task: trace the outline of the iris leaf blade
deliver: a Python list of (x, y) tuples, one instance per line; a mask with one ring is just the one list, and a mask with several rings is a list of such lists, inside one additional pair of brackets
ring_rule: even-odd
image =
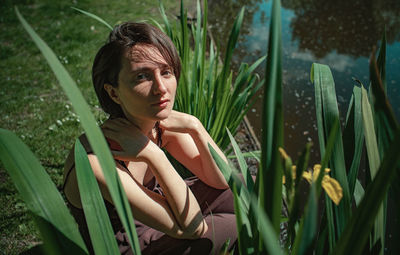
[[(283, 123), (282, 100), (282, 70), (281, 61), (282, 55), (281, 32), (281, 16), (280, 1), (276, 0), (272, 2), (271, 19), (268, 44), (264, 89), (263, 111), (262, 120), (263, 125), (262, 142), (261, 165), (258, 174), (259, 182), (258, 191), (260, 202), (260, 206), (267, 214), (271, 221), (277, 235), (280, 230), (280, 224), (282, 193), (282, 179), (283, 169), (278, 148), (283, 146)], [(262, 241), (260, 238), (260, 250), (263, 251), (262, 245)]]
[(87, 254), (87, 250), (79, 231), (76, 223), (65, 204), (63, 198), (39, 161), (28, 147), (12, 132), (4, 129), (0, 129), (0, 158), (13, 181), (13, 182), (26, 204), (28, 209), (32, 212), (44, 239), (45, 245), (48, 252), (55, 251), (59, 252), (64, 251), (68, 253), (79, 254)]
[(94, 251), (97, 254), (118, 254), (119, 250), (116, 241), (111, 223), (107, 213), (103, 198), (100, 191), (85, 150), (79, 140), (78, 138), (75, 144), (75, 168), (79, 190), (83, 208), (91, 239)]

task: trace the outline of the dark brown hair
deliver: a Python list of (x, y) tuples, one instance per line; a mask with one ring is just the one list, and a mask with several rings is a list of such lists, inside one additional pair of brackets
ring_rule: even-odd
[(104, 111), (112, 117), (124, 117), (121, 107), (110, 98), (107, 92), (104, 88), (104, 84), (109, 84), (114, 87), (118, 87), (118, 79), (119, 73), (122, 67), (122, 63), (121, 59), (125, 51), (131, 48), (137, 44), (148, 44), (157, 48), (167, 63), (173, 70), (177, 81), (179, 80), (181, 68), (180, 60), (175, 47), (169, 37), (157, 28), (151, 25), (144, 23), (127, 22), (116, 26), (110, 34), (108, 39), (105, 45), (101, 47), (96, 55), (93, 65), (92, 72), (92, 81), (100, 104)]

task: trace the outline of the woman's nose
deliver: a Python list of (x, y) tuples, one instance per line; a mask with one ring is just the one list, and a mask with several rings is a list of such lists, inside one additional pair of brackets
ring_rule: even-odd
[(153, 93), (156, 94), (165, 94), (167, 91), (166, 84), (165, 86), (165, 81), (164, 81), (162, 76), (159, 72), (158, 74), (155, 74), (153, 84)]

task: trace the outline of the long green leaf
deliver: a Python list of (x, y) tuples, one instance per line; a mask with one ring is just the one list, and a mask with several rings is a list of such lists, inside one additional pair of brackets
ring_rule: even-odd
[[(380, 157), (378, 149), (378, 144), (376, 140), (376, 135), (374, 127), (374, 122), (370, 104), (369, 105), (367, 92), (362, 86), (362, 112), (364, 128), (366, 148), (368, 157), (369, 164), (369, 168), (372, 180), (374, 179), (378, 170), (380, 163)], [(372, 246), (380, 239), (381, 247), (384, 247), (385, 231), (384, 209), (382, 204), (379, 210), (375, 223)]]
[(248, 210), (250, 201), (250, 195), (248, 191), (242, 184), (242, 182), (236, 172), (238, 171), (233, 167), (229, 166), (218, 154), (213, 147), (209, 144), (208, 146), (212, 156), (221, 172), (224, 176), (224, 177), (231, 189), (232, 190), (233, 190), (233, 186), (236, 186), (237, 191), (240, 197), (241, 201), (247, 210)]
[(40, 37), (36, 33), (20, 14), (16, 7), (16, 13), (20, 21), (25, 29), (31, 37), (46, 59), (64, 91), (71, 102), (73, 107), (76, 112), (85, 131), (89, 141), (96, 155), (97, 155), (104, 174), (109, 191), (122, 223), (126, 231), (129, 240), (136, 254), (140, 254), (140, 248), (132, 215), (131, 209), (123, 188), (120, 182), (116, 169), (115, 163), (113, 159), (104, 137), (100, 129), (97, 125), (94, 117), (88, 105), (71, 77), (54, 53)]
[[(221, 83), (225, 82), (229, 75), (230, 71), (230, 66), (233, 53), (233, 51), (235, 48), (239, 34), (240, 30), (243, 20), (245, 8), (243, 6), (234, 22), (229, 38), (226, 50), (223, 67), (222, 74)], [(224, 87), (222, 86), (218, 86), (222, 89)], [(228, 84), (230, 89), (230, 84)], [(218, 84), (221, 85), (223, 84)]]
[(103, 198), (100, 191), (85, 150), (79, 140), (78, 138), (75, 144), (75, 166), (81, 202), (84, 210), (85, 216), (89, 231), (94, 251), (97, 254), (118, 254), (119, 250), (116, 241), (111, 223), (107, 213)]
[[(311, 70), (311, 79), (315, 87), (315, 92), (317, 116), (317, 120), (320, 143), (321, 157), (323, 157), (325, 144), (324, 141), (328, 136), (332, 127), (334, 121), (339, 118), (338, 106), (337, 105), (335, 87), (331, 72), (328, 66), (314, 63)], [(332, 175), (340, 184), (343, 190), (343, 197), (341, 202), (338, 207), (335, 207), (335, 212), (337, 235), (338, 237), (343, 230), (347, 220), (350, 216), (351, 212), (351, 196), (350, 196), (346, 170), (345, 166), (344, 155), (341, 131), (339, 129), (339, 135), (336, 141), (331, 160), (329, 165), (332, 170)]]
[(265, 210), (271, 221), (276, 233), (279, 234), (280, 230), (281, 202), (282, 204), (282, 165), (278, 148), (283, 146), (283, 124), (282, 101), (282, 74), (281, 57), (282, 53), (281, 36), (281, 27), (280, 0), (274, 0), (272, 5), (270, 29), (269, 34), (267, 59), (265, 76), (266, 80), (264, 86), (263, 115), (262, 120), (263, 124), (261, 168), (258, 173), (258, 178), (260, 178), (259, 193), (260, 205), (263, 210)]
[(365, 137), (367, 153), (369, 162), (369, 166), (371, 174), (371, 178), (374, 178), (378, 170), (380, 163), (380, 158), (378, 148), (374, 126), (373, 117), (370, 104), (369, 104), (367, 92), (363, 87), (362, 90), (362, 107), (363, 127), (365, 131)]
[(41, 231), (48, 254), (55, 252), (58, 254), (87, 254), (88, 252), (79, 231), (76, 223), (65, 204), (63, 198), (39, 161), (25, 144), (12, 132), (4, 129), (0, 129), (0, 158), (13, 181), (13, 182), (26, 204), (28, 209), (32, 212), (37, 223)]
[(94, 19), (98, 21), (103, 24), (111, 30), (113, 30), (113, 27), (108, 23), (104, 20), (98, 16), (89, 12), (79, 9), (80, 8), (70, 7), (73, 9)]
[(167, 17), (165, 11), (165, 9), (163, 5), (161, 0), (159, 0), (159, 8), (161, 15), (162, 18), (166, 29), (166, 33), (171, 39), (173, 38), (172, 34), (172, 30)]
[(388, 150), (384, 157), (377, 173), (373, 181), (367, 188), (360, 204), (353, 214), (341, 236), (333, 253), (334, 254), (361, 254), (375, 221), (375, 218), (379, 211), (380, 206), (386, 195), (390, 185), (394, 179), (393, 177), (400, 174), (400, 150), (397, 148), (400, 143), (400, 129), (397, 129), (393, 140), (390, 145)]
[[(256, 159), (259, 163), (260, 161), (261, 155), (261, 151), (260, 151), (256, 150), (258, 151), (243, 152), (242, 155), (244, 158), (248, 158), (247, 157)], [(236, 156), (234, 155), (231, 155), (227, 156), (227, 158), (232, 159), (232, 158), (236, 158)]]
[(364, 143), (364, 134), (362, 122), (361, 100), (362, 96), (361, 95), (362, 93), (361, 88), (354, 86), (353, 91), (352, 97), (350, 101), (348, 112), (346, 119), (346, 124), (343, 136), (344, 149), (345, 151), (346, 165), (349, 170), (348, 177), (349, 188), (350, 194), (353, 194), (356, 181), (358, 174)]
[(252, 191), (254, 186), (254, 182), (250, 173), (248, 170), (248, 167), (241, 152), (239, 147), (229, 130), (228, 128), (227, 131), (229, 137), (236, 156), (245, 182), (245, 184), (251, 194)]

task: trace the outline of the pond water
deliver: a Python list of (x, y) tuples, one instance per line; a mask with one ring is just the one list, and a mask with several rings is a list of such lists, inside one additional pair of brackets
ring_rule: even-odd
[[(387, 32), (387, 88), (388, 96), (398, 119), (400, 119), (400, 0), (387, 0), (383, 1), (375, 0), (339, 0), (335, 1), (317, 0), (282, 0), (282, 51), (285, 148), (295, 159), (308, 141), (313, 141), (313, 161), (320, 160), (316, 127), (316, 122), (314, 102), (314, 88), (310, 80), (310, 71), (312, 63), (316, 62), (328, 65), (331, 69), (335, 82), (337, 97), (342, 121), (344, 120), (353, 88), (355, 84), (352, 77), (359, 79), (367, 87), (369, 83), (369, 70), (368, 63), (373, 47), (379, 45), (385, 24)], [(252, 63), (261, 56), (266, 54), (268, 39), (268, 30), (272, 1), (223, 1), (214, 0), (209, 3), (210, 21), (212, 32), (219, 42), (226, 42), (233, 22), (242, 5), (246, 7), (246, 11), (241, 33), (241, 38), (235, 53), (235, 59), (236, 65), (241, 62)], [(261, 141), (261, 133), (262, 99), (249, 111), (248, 116), (257, 136)], [(263, 77), (265, 64), (257, 72)]]

